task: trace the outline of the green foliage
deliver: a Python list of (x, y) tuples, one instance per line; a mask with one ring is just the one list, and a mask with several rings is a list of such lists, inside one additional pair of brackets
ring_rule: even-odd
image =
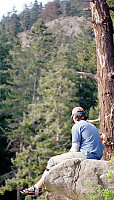
[[(96, 189), (89, 192), (88, 191), (88, 195), (89, 195), (91, 200), (97, 200), (101, 199), (106, 200), (112, 200), (114, 197), (114, 191), (107, 189), (102, 189), (104, 188), (100, 185), (96, 185), (98, 186), (95, 188)], [(87, 187), (92, 188), (96, 186), (93, 184), (88, 184), (85, 186), (89, 186)]]
[(0, 153), (1, 151), (0, 155), (0, 159), (2, 162), (0, 164), (0, 175), (4, 174), (10, 170), (10, 164), (11, 166), (10, 157), (10, 153), (7, 149), (7, 137), (2, 134), (0, 134)]
[[(67, 38), (65, 38), (63, 32), (58, 27), (54, 33), (50, 33), (42, 20), (32, 26), (30, 33), (26, 35), (25, 41), (27, 45), (24, 45), (18, 42), (14, 46), (10, 53), (12, 60), (8, 60), (11, 66), (10, 75), (11, 78), (8, 82), (10, 88), (6, 100), (4, 100), (5, 106), (6, 104), (5, 110), (8, 114), (10, 107), (10, 115), (8, 121), (7, 121), (11, 129), (7, 134), (11, 140), (16, 139), (13, 148), (16, 149), (16, 153), (15, 158), (12, 158), (12, 169), (16, 169), (15, 176), (11, 179), (6, 179), (5, 185), (0, 190), (2, 195), (7, 190), (11, 191), (15, 188), (20, 188), (33, 185), (41, 176), (46, 166), (47, 161), (51, 156), (66, 152), (70, 149), (71, 137), (70, 130), (72, 126), (72, 122), (70, 117), (72, 108), (77, 105), (83, 105), (89, 111), (90, 107), (94, 105), (92, 99), (96, 98), (94, 92), (90, 96), (86, 105), (81, 103), (79, 93), (83, 96), (85, 91), (86, 98), (89, 92), (88, 88), (96, 87), (89, 79), (80, 78), (79, 75), (74, 76), (76, 72), (83, 68), (84, 72), (90, 72), (95, 74), (96, 70), (95, 61), (96, 63), (95, 50), (95, 46), (90, 39), (90, 34), (83, 29), (81, 35), (74, 39), (72, 44), (72, 48), (68, 49), (68, 43), (66, 43)], [(80, 93), (80, 82), (81, 80), (83, 92)]]
[[(37, 23), (35, 25), (31, 27), (31, 33), (38, 35), (38, 36), (43, 36), (43, 35), (46, 35), (47, 33), (44, 33), (44, 31), (48, 28), (45, 25), (44, 21), (42, 20), (39, 23)], [(48, 34), (49, 34), (49, 33)]]
[[(110, 200), (114, 199), (114, 191), (112, 190), (107, 189), (102, 186), (103, 185), (97, 185), (96, 187), (96, 184), (89, 182), (86, 183), (88, 184), (84, 184), (91, 189), (90, 190), (88, 193), (88, 196), (89, 194), (91, 200), (97, 200), (101, 199), (106, 200)], [(113, 184), (114, 180), (114, 157), (112, 157), (110, 161), (108, 162), (110, 162), (110, 166), (108, 170), (106, 172), (105, 177), (108, 178), (107, 182), (112, 182)]]
[(52, 2), (47, 3), (43, 9), (42, 3), (38, 3), (38, 2), (39, 1), (35, 0), (33, 4), (32, 3), (28, 6), (29, 5), (25, 4), (24, 7), (23, 11), (19, 14), (17, 14), (17, 12), (14, 8), (13, 11), (8, 13), (8, 15), (3, 17), (2, 21), (5, 25), (9, 31), (16, 35), (17, 34), (20, 32), (30, 30), (34, 23), (42, 19), (46, 22), (52, 21), (60, 16), (85, 16), (89, 16), (91, 15), (86, 12), (83, 12), (83, 9), (89, 6), (89, 3), (84, 2), (80, 2), (76, 0), (62, 1), (58, 1), (56, 0)]
[[(9, 124), (9, 131), (8, 129), (7, 134), (12, 140), (16, 140), (19, 142), (15, 142), (15, 146), (19, 148), (20, 135), (23, 130), (20, 129), (20, 125), (19, 125), (23, 120), (24, 114), (26, 111), (28, 104), (30, 104), (35, 103), (36, 99), (36, 97), (38, 94), (36, 89), (38, 85), (38, 79), (40, 76), (40, 69), (44, 67), (46, 63), (51, 56), (51, 54), (54, 54), (55, 45), (54, 41), (56, 37), (51, 36), (46, 30), (46, 27), (42, 21), (37, 25), (34, 25), (34, 34), (32, 31), (31, 34), (26, 39), (29, 45), (29, 46), (23, 47), (22, 48), (20, 43), (16, 44), (15, 45), (10, 53), (12, 60), (7, 59), (9, 63), (10, 61), (11, 69), (9, 71), (11, 79), (8, 82), (10, 89), (7, 95), (7, 98), (3, 101), (1, 101), (5, 104), (5, 108), (3, 108), (3, 112), (7, 113), (7, 116), (10, 112), (7, 122)], [(39, 33), (36, 32), (37, 28), (39, 32)], [(29, 132), (27, 133), (28, 137), (29, 137)], [(38, 37), (38, 33), (39, 35), (41, 37)], [(32, 30), (33, 32), (33, 27)]]
[[(71, 80), (67, 78), (68, 71), (65, 67), (65, 63), (63, 62), (65, 55), (62, 55), (62, 51), (58, 51), (57, 46), (55, 49), (55, 37), (51, 34), (47, 32), (44, 24), (41, 20), (40, 24), (33, 27), (30, 37), (28, 38), (29, 44), (29, 50), (26, 46), (23, 50), (18, 46), (11, 53), (13, 59), (11, 72), (12, 82), (9, 83), (13, 86), (9, 95), (7, 98), (7, 104), (11, 107), (14, 118), (12, 118), (10, 122), (13, 128), (11, 137), (15, 137), (16, 141), (15, 144), (16, 148), (22, 141), (21, 153), (16, 153), (16, 158), (12, 160), (13, 166), (17, 168), (17, 172), (15, 173), (15, 177), (11, 179), (7, 179), (5, 186), (2, 187), (1, 192), (3, 194), (5, 190), (13, 190), (14, 187), (19, 188), (17, 187), (33, 184), (40, 176), (45, 168), (47, 160), (53, 155), (60, 152), (60, 153), (64, 151), (62, 147), (58, 152), (58, 143), (61, 148), (64, 141), (70, 141), (67, 136), (70, 138), (69, 130), (67, 128), (69, 125), (70, 121), (66, 123), (63, 115), (67, 116), (66, 114), (69, 109), (64, 105), (71, 98), (69, 95), (71, 92), (70, 88), (68, 91), (69, 86), (73, 87)], [(29, 102), (28, 112), (23, 112), (24, 109), (27, 108), (28, 102)], [(67, 109), (64, 111), (60, 111), (60, 109)], [(23, 117), (15, 120), (16, 117)], [(65, 129), (67, 129), (66, 136), (65, 136)], [(57, 77), (58, 82), (54, 81)], [(59, 137), (63, 138), (61, 142)], [(15, 101), (11, 101), (12, 98)], [(59, 136), (57, 134), (59, 130)], [(8, 184), (10, 185), (8, 189)], [(58, 138), (56, 141), (56, 137)], [(70, 112), (69, 117), (70, 119)]]
[(83, 9), (89, 6), (89, 3), (87, 2), (81, 2), (77, 0), (69, 0), (65, 1), (66, 0), (60, 2), (61, 14), (65, 16), (84, 16), (84, 15), (88, 16), (86, 15), (90, 16), (90, 13), (84, 13)]
[(7, 106), (4, 104), (4, 100), (5, 101), (9, 91), (9, 85), (8, 83), (11, 78), (10, 75), (9, 70), (11, 69), (11, 65), (10, 64), (6, 62), (6, 58), (12, 59), (9, 53), (9, 50), (13, 48), (13, 43), (14, 43), (16, 38), (11, 34), (9, 34), (9, 33), (5, 27), (6, 26), (2, 23), (0, 23), (0, 150), (1, 154), (0, 157), (2, 161), (1, 163), (0, 161), (0, 173), (1, 175), (4, 173), (8, 172), (10, 169), (10, 153), (8, 148), (7, 150), (7, 144), (8, 146), (7, 139), (7, 135), (6, 133), (9, 128), (8, 125), (7, 119), (8, 119), (10, 115), (10, 111), (6, 112), (5, 107)]
[[(23, 11), (19, 14), (17, 14), (17, 12), (14, 8), (13, 11), (8, 13), (8, 15), (3, 17), (2, 21), (9, 30), (11, 32), (14, 34), (16, 34), (22, 31), (30, 30), (34, 23), (42, 19), (46, 22), (52, 21), (53, 20), (59, 17), (64, 16), (85, 16), (86, 18), (91, 17), (91, 14), (92, 13), (83, 11), (85, 7), (86, 8), (89, 7), (89, 2), (84, 2), (76, 0), (61, 0), (63, 1), (56, 0), (52, 2), (47, 3), (44, 8), (42, 5), (42, 3), (38, 3), (38, 1), (36, 0), (28, 6), (29, 5), (25, 4), (24, 7)], [(113, 0), (107, 0), (109, 6), (113, 7)], [(114, 16), (113, 11), (109, 11), (111, 12), (112, 21), (114, 21)]]
[[(93, 108), (92, 106), (89, 111), (89, 115), (87, 116), (89, 116), (89, 120), (94, 120), (99, 119), (99, 111), (98, 104), (97, 106)], [(97, 121), (92, 122), (99, 130), (99, 120)]]
[[(94, 75), (95, 74), (96, 74), (97, 65), (96, 52), (95, 43), (92, 37), (90, 29), (87, 25), (86, 23), (81, 25), (81, 33), (78, 34), (77, 37), (75, 37), (70, 46), (68, 54), (68, 64), (70, 69), (71, 67), (71, 70), (74, 70), (75, 78), (75, 83), (78, 90), (76, 94), (76, 95), (78, 98), (78, 104), (84, 108), (87, 112), (88, 115), (90, 107), (96, 108), (95, 107), (97, 104), (97, 85), (96, 81), (89, 78), (85, 76), (82, 76), (83, 72), (89, 73)], [(78, 73), (78, 72), (82, 73), (80, 76)], [(86, 98), (86, 102), (85, 100)]]
[(37, 0), (35, 0), (33, 6), (31, 10), (31, 24), (33, 25), (37, 20), (39, 16), (39, 15), (41, 12), (42, 11), (41, 4), (39, 5)]
[(106, 173), (105, 177), (109, 179), (110, 180), (114, 180), (114, 157), (112, 155), (110, 162), (109, 160), (110, 164), (110, 168), (106, 171)]
[[(112, 8), (114, 7), (114, 1), (112, 0), (107, 0), (108, 5), (111, 9)], [(114, 22), (114, 11), (112, 10), (110, 10), (110, 14), (112, 19), (113, 24)]]
[[(95, 82), (90, 80), (89, 78), (81, 77), (76, 73), (82, 71), (94, 74), (96, 73), (96, 62), (95, 45), (91, 37), (91, 33), (83, 25), (82, 32), (75, 38), (67, 38), (60, 25), (56, 24), (53, 33), (49, 31), (44, 22), (38, 19), (38, 22), (33, 24), (41, 12), (40, 6), (35, 0), (35, 4), (32, 8), (32, 16), (31, 13), (31, 9), (25, 6), (25, 9), (18, 19), (16, 14), (11, 16), (14, 21), (20, 19), (21, 21), (21, 30), (31, 29), (29, 32), (25, 32), (21, 35), (24, 39), (22, 44), (17, 38), (12, 40), (13, 48), (6, 36), (6, 42), (3, 46), (5, 37), (0, 36), (3, 53), (1, 58), (3, 69), (8, 70), (8, 74), (5, 73), (2, 83), (1, 90), (4, 90), (2, 97), (1, 118), (5, 122), (0, 124), (2, 133), (7, 135), (12, 143), (11, 150), (15, 152), (15, 157), (11, 159), (12, 165), (11, 178), (4, 176), (6, 180), (5, 185), (0, 188), (0, 193), (3, 195), (6, 190), (12, 191), (13, 189), (25, 187), (33, 185), (41, 176), (46, 166), (47, 161), (51, 156), (66, 152), (70, 149), (71, 137), (70, 130), (72, 126), (72, 122), (70, 117), (72, 108), (77, 105), (80, 105), (84, 107), (88, 113), (91, 107), (95, 108), (97, 100), (96, 97), (97, 91)], [(67, 15), (74, 15), (74, 8), (72, 2), (68, 2), (72, 8), (71, 14), (67, 6)], [(70, 46), (68, 49), (69, 41), (72, 41)], [(57, 14), (63, 14), (62, 11)], [(57, 2), (58, 6), (61, 2)], [(8, 86), (8, 90), (4, 89)], [(24, 33), (27, 36), (23, 37)], [(61, 6), (59, 5), (59, 12)], [(1, 147), (3, 151), (6, 150)], [(16, 24), (14, 23), (14, 29)], [(4, 35), (6, 32), (4, 29)]]
[(23, 11), (19, 14), (17, 14), (17, 11), (13, 9), (13, 11), (8, 13), (8, 15), (3, 17), (2, 21), (5, 25), (9, 31), (16, 35), (17, 34), (20, 32), (25, 31), (31, 28), (32, 25), (36, 22), (39, 17), (40, 13), (41, 13), (43, 8), (42, 3), (38, 4), (37, 0), (35, 0), (33, 4), (31, 3), (30, 7), (29, 5), (28, 7), (25, 3)]
[[(2, 23), (0, 23), (0, 81), (1, 85), (6, 84), (8, 84), (8, 81), (10, 78), (8, 69), (11, 67), (6, 61), (6, 59), (8, 56), (10, 60), (12, 58), (9, 55), (9, 50), (13, 48), (14, 37), (10, 34), (9, 33), (5, 27), (6, 26)], [(6, 89), (0, 87), (1, 101), (5, 99), (6, 99), (8, 89), (4, 88)]]

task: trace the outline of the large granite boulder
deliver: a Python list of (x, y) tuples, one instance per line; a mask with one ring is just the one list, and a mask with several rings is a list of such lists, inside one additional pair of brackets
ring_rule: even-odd
[(50, 170), (48, 175), (45, 180), (45, 186), (48, 192), (46, 198), (46, 200), (89, 200), (90, 198), (87, 193), (91, 189), (84, 185), (88, 182), (95, 183), (96, 185), (101, 184), (104, 188), (113, 189), (114, 181), (113, 183), (108, 180), (104, 175), (109, 168), (109, 163), (110, 162), (101, 160), (83, 159), (79, 159), (73, 158), (75, 159), (69, 159), (55, 166)]

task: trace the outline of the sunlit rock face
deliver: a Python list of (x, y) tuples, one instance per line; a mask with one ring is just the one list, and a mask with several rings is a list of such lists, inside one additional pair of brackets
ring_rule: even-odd
[(48, 175), (45, 180), (45, 186), (47, 191), (46, 200), (89, 200), (90, 198), (87, 193), (91, 189), (85, 185), (88, 182), (95, 183), (95, 185), (101, 184), (104, 188), (113, 189), (113, 187), (114, 181), (113, 183), (108, 180), (104, 175), (109, 168), (109, 163), (110, 162), (101, 160), (83, 159), (78, 159), (74, 158), (76, 159), (69, 159), (55, 166), (50, 170)]

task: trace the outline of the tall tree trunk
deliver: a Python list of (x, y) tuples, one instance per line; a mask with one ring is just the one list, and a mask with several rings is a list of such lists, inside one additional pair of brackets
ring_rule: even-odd
[[(20, 153), (22, 153), (23, 149), (23, 130), (21, 133), (20, 148)], [(20, 200), (20, 190), (21, 189), (17, 188), (17, 200)], [(20, 167), (19, 168), (20, 170)]]
[(114, 92), (114, 71), (113, 73), (114, 65), (114, 61), (113, 40), (113, 29), (112, 22), (109, 11), (109, 8), (106, 2), (106, 0), (94, 0), (94, 1), (90, 3), (92, 18), (93, 28), (95, 35), (96, 46), (97, 58), (97, 66), (98, 86), (98, 96), (99, 102), (100, 122), (100, 132), (104, 134), (105, 135), (104, 142), (104, 159), (108, 160), (110, 155), (111, 156), (113, 152), (114, 144), (113, 119), (114, 121), (114, 106), (113, 102)]
[(36, 71), (34, 83), (34, 90), (33, 95), (32, 104), (36, 104), (36, 89), (37, 77), (37, 68)]
[(17, 189), (17, 200), (20, 200), (20, 189)]

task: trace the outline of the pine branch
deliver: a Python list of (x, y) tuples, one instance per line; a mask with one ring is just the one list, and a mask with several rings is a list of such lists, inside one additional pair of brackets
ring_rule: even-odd
[(15, 143), (13, 142), (17, 140), (18, 139), (13, 139), (12, 141), (11, 139), (7, 146), (7, 151), (9, 149), (12, 144), (13, 143)]
[(0, 182), (1, 184), (4, 180), (9, 179), (13, 177), (14, 177), (15, 173), (16, 173), (17, 169), (11, 171), (8, 173), (3, 174), (5, 175), (0, 176)]

